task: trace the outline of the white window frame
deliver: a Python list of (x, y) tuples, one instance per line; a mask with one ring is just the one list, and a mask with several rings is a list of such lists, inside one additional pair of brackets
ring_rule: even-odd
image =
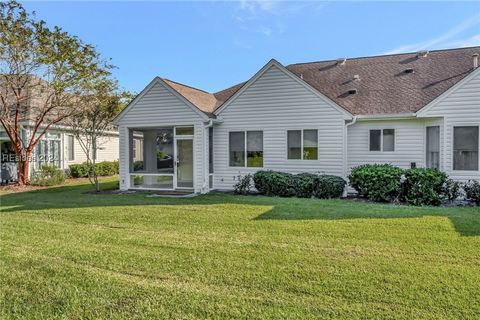
[(428, 136), (427, 135), (427, 131), (429, 127), (439, 127), (439, 170), (442, 170), (443, 166), (443, 162), (442, 157), (443, 159), (443, 143), (442, 138), (443, 130), (443, 126), (439, 124), (427, 124), (425, 125), (424, 134), (424, 167), (427, 168), (427, 140)]
[[(396, 152), (397, 148), (397, 129), (395, 128), (390, 127), (386, 127), (384, 128), (370, 128), (368, 131), (368, 152), (373, 153), (392, 153)], [(383, 142), (384, 130), (393, 130), (394, 132), (394, 150), (390, 151), (384, 151), (383, 148)], [(371, 139), (370, 132), (375, 130), (377, 131), (379, 130), (381, 131), (380, 138), (380, 150), (370, 150), (370, 145)]]
[[(318, 161), (319, 159), (319, 138), (318, 136), (319, 132), (318, 128), (309, 128), (303, 129), (296, 128), (292, 129), (287, 129), (285, 133), (286, 145), (286, 160), (289, 161)], [(304, 159), (304, 131), (306, 130), (313, 130), (317, 131), (317, 159)], [(301, 138), (300, 136), (301, 144), (301, 158), (299, 159), (292, 159), (288, 158), (288, 132), (291, 131), (300, 131), (301, 133)]]
[[(452, 171), (463, 175), (464, 174), (470, 174), (474, 172), (480, 172), (480, 127), (478, 124), (470, 123), (466, 123), (468, 124), (452, 125), (451, 128), (451, 169)], [(457, 127), (477, 127), (479, 132), (479, 144), (478, 148), (479, 156), (478, 155), (479, 161), (478, 166), (478, 170), (455, 170), (454, 167), (454, 140), (455, 128)]]
[[(228, 163), (228, 167), (231, 169), (236, 169), (240, 168), (247, 169), (251, 169), (256, 170), (263, 169), (265, 165), (265, 155), (264, 148), (265, 150), (264, 137), (264, 130), (260, 129), (249, 129), (247, 130), (229, 130), (227, 134), (228, 134), (228, 139), (227, 137), (228, 145), (228, 157), (227, 155)], [(248, 147), (247, 142), (248, 144), (247, 137), (248, 136), (247, 132), (262, 132), (263, 158), (263, 165), (260, 167), (248, 167), (247, 164), (247, 152)], [(231, 166), (230, 163), (230, 133), (238, 133), (241, 132), (244, 134), (244, 165), (242, 166)]]
[[(68, 157), (68, 161), (75, 161), (75, 136), (71, 134), (69, 134), (67, 135)], [(70, 139), (72, 139), (72, 144), (70, 147)], [(69, 156), (72, 155), (72, 157)]]

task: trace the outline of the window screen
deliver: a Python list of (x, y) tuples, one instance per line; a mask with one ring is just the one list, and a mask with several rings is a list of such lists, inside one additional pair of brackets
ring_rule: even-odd
[(478, 170), (479, 168), (478, 164), (479, 162), (478, 154), (479, 150), (479, 126), (464, 126), (462, 127), (454, 127), (454, 147), (453, 164), (454, 170)]
[(301, 130), (289, 130), (287, 133), (287, 141), (288, 155), (288, 159), (301, 159), (301, 151), (302, 153), (301, 146)]
[(263, 131), (247, 131), (247, 167), (263, 167)]
[(75, 160), (74, 140), (74, 136), (72, 135), (68, 135), (68, 160), (71, 161)]
[(303, 159), (308, 160), (317, 160), (318, 158), (318, 131), (316, 130), (304, 130), (303, 133)]
[(383, 129), (383, 151), (394, 151), (395, 145), (395, 130), (393, 129)]
[(381, 130), (370, 130), (370, 145), (369, 147), (370, 151), (381, 151)]
[(245, 166), (245, 132), (229, 132), (229, 151), (230, 153), (229, 158), (229, 162), (230, 166), (235, 167), (239, 167)]

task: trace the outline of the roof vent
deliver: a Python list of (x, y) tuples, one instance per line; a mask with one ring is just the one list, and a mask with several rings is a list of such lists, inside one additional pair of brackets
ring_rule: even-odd
[(414, 73), (414, 69), (412, 68), (408, 68), (403, 71), (407, 74), (409, 74)]
[(473, 59), (473, 67), (474, 69), (478, 67), (479, 54), (477, 53), (476, 53), (472, 55)]
[(350, 89), (349, 91), (348, 89), (348, 94), (353, 95), (357, 94), (357, 89)]
[(421, 50), (423, 51), (419, 51), (418, 50), (417, 55), (418, 58), (427, 57), (427, 56), (429, 53), (429, 51), (425, 50)]
[(353, 80), (360, 80), (360, 76), (357, 74), (356, 74), (353, 76)]
[(345, 58), (340, 58), (336, 60), (338, 66), (339, 65), (343, 65), (345, 64), (347, 59)]

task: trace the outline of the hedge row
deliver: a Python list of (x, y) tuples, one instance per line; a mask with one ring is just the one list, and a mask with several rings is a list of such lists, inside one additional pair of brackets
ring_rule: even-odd
[(308, 173), (303, 173), (295, 175), (283, 172), (269, 171), (258, 171), (253, 176), (254, 187), (262, 194), (272, 196), (290, 197), (295, 196), (305, 198), (317, 197), (318, 198), (339, 198), (343, 193), (346, 182), (340, 177), (328, 175), (319, 175)]
[[(350, 185), (357, 191), (359, 195), (376, 202), (404, 202), (413, 205), (438, 205), (444, 200), (455, 200), (461, 193), (462, 185), (458, 182), (452, 180), (448, 178), (447, 174), (436, 169), (428, 168), (421, 168), (403, 169), (387, 164), (369, 164), (353, 168), (349, 177)], [(475, 181), (471, 181), (463, 186), (465, 192), (466, 198), (478, 203), (480, 198), (480, 184)]]
[[(95, 164), (95, 170), (98, 176), (109, 176), (114, 175), (119, 173), (119, 161), (104, 161)], [(69, 166), (68, 173), (70, 177), (75, 178), (88, 177), (88, 171), (91, 166), (86, 163), (82, 163), (80, 164), (73, 164)]]

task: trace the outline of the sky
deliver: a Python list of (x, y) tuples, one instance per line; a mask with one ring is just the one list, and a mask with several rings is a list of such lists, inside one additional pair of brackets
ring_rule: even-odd
[(27, 10), (36, 12), (37, 18), (45, 20), (50, 26), (57, 25), (86, 42), (95, 45), (104, 58), (109, 58), (116, 67), (114, 75), (124, 89), (138, 93), (156, 76), (180, 82), (211, 92), (215, 92), (248, 79), (273, 57), (284, 65), (293, 63), (375, 55), (469, 46), (480, 46), (480, 1), (462, 2), (398, 2), (348, 1), (326, 2), (311, 1), (305, 2), (281, 1), (191, 1), (167, 2), (161, 1), (139, 2), (98, 2), (92, 1), (74, 2), (46, 1), (21, 2)]

